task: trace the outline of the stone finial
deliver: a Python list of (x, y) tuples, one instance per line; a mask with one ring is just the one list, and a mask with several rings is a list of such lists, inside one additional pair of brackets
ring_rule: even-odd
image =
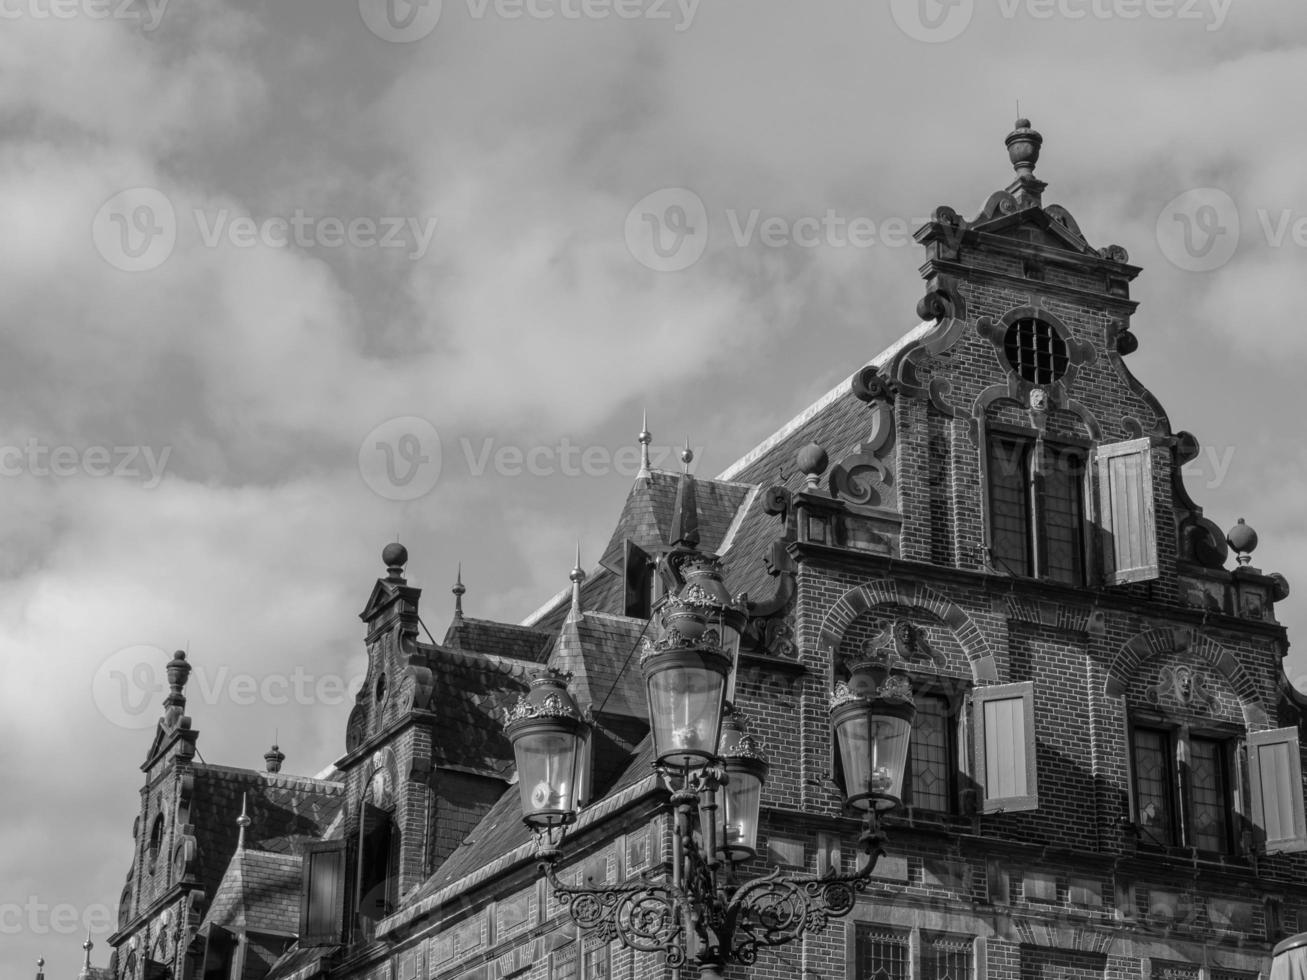
[(385, 546), (382, 553), (382, 560), (387, 569), (387, 577), (389, 581), (404, 582), (403, 571), (409, 557), (407, 549), (397, 541)]
[(451, 591), (455, 598), (455, 605), (453, 621), (455, 625), (463, 623), (463, 616), (462, 597), (466, 593), (466, 589), (461, 580), (461, 561), (457, 567), (456, 582)]
[(184, 689), (192, 667), (187, 661), (186, 651), (178, 650), (165, 667), (166, 675), (169, 686), (169, 693), (166, 697), (164, 703), (165, 708), (171, 709), (175, 708), (178, 715), (184, 710), (186, 703)]
[(269, 751), (264, 754), (265, 768), (268, 773), (279, 773), (286, 757), (284, 753), (280, 751), (278, 744), (273, 743)]
[(1256, 548), (1258, 544), (1258, 536), (1255, 530), (1245, 523), (1245, 519), (1240, 517), (1235, 526), (1231, 528), (1226, 537), (1229, 547), (1236, 552), (1238, 565), (1247, 566), (1251, 560), (1251, 554)]
[(1005, 141), (1013, 167), (1019, 176), (1032, 176), (1040, 155), (1043, 139), (1042, 135), (1033, 129), (1029, 119), (1021, 118), (1016, 120), (1014, 130), (1006, 137)]
[(39, 957), (37, 963), (37, 969), (36, 980), (44, 980), (44, 969), (45, 961), (43, 957)]
[(239, 828), (238, 845), (238, 850), (243, 850), (245, 847), (245, 839), (246, 829), (253, 823), (247, 812), (247, 798), (248, 794), (243, 794), (242, 799), (242, 811), (236, 822)]
[(1021, 207), (1038, 207), (1042, 205), (1042, 193), (1047, 185), (1034, 176), (1034, 170), (1039, 158), (1043, 141), (1042, 135), (1033, 129), (1028, 118), (1018, 118), (1014, 130), (1005, 138), (1010, 160), (1017, 175), (1016, 180), (1009, 189)]
[(642, 414), (642, 429), (638, 436), (638, 441), (641, 447), (641, 465), (637, 475), (637, 480), (646, 480), (651, 478), (650, 453), (650, 446), (652, 438), (647, 426), (647, 410)]
[(84, 953), (84, 964), (81, 976), (90, 977), (91, 973), (91, 952), (94, 946), (90, 933), (88, 932), (87, 937), (82, 946)]
[(805, 489), (810, 492), (816, 491), (819, 487), (820, 476), (825, 472), (829, 464), (829, 457), (823, 447), (813, 442), (802, 447), (798, 452), (796, 458), (796, 463), (800, 471), (805, 474)]
[(689, 443), (689, 439), (687, 435), (684, 447), (680, 455), (683, 466), (683, 472), (689, 474), (689, 468), (695, 457)]

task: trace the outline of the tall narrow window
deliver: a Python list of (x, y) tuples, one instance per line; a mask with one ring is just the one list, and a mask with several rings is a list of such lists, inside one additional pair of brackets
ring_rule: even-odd
[(887, 932), (864, 924), (857, 924), (855, 938), (855, 961), (854, 980), (909, 980), (909, 949), (907, 936)]
[(952, 787), (954, 764), (952, 728), (948, 699), (935, 695), (923, 695), (916, 699), (917, 712), (913, 725), (910, 747), (910, 765), (911, 779), (907, 802), (912, 808), (942, 813), (951, 812), (953, 796)]
[(1171, 801), (1173, 780), (1170, 762), (1169, 740), (1165, 733), (1144, 729), (1135, 729), (1134, 757), (1137, 810), (1137, 821), (1144, 839), (1159, 845), (1174, 844), (1175, 832)]
[(989, 540), (992, 565), (1001, 572), (1077, 585), (1084, 583), (1086, 533), (1084, 499), (1086, 456), (1083, 449), (1045, 441), (1040, 443), (1027, 436), (996, 433), (989, 438), (986, 465), (989, 501)]
[(1192, 845), (1201, 850), (1224, 852), (1229, 848), (1229, 833), (1224, 746), (1218, 742), (1194, 737), (1190, 742), (1190, 777), (1192, 832)]
[(922, 968), (921, 975), (924, 980), (971, 980), (973, 974), (972, 957), (972, 940), (963, 937), (941, 936), (933, 938), (922, 935)]

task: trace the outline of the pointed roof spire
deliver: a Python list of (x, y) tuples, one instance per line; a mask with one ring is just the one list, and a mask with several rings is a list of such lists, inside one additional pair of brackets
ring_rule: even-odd
[(696, 549), (700, 541), (697, 508), (697, 497), (694, 478), (689, 471), (689, 465), (695, 458), (687, 437), (686, 443), (681, 455), (684, 471), (679, 484), (671, 522), (671, 545)]
[(81, 976), (87, 977), (91, 977), (91, 950), (95, 946), (88, 931), (87, 937), (82, 946), (84, 953), (84, 964)]
[(463, 620), (462, 596), (466, 593), (466, 589), (461, 579), (461, 561), (457, 568), (456, 582), (451, 591), (455, 598), (455, 605), (453, 623), (457, 625), (461, 624)]
[(247, 812), (247, 798), (248, 794), (242, 794), (242, 811), (236, 822), (239, 828), (238, 845), (238, 851), (243, 851), (245, 848), (245, 839), (246, 829), (253, 823)]
[(39, 957), (37, 963), (37, 969), (36, 980), (44, 980), (44, 969), (45, 961), (43, 957)]
[(638, 441), (641, 447), (641, 465), (637, 475), (637, 480), (646, 480), (651, 478), (650, 453), (650, 446), (652, 438), (647, 426), (647, 409), (642, 414), (642, 429), (638, 436)]
[(575, 566), (571, 571), (569, 577), (573, 585), (572, 592), (571, 616), (581, 616), (581, 587), (587, 576), (581, 564), (581, 551), (579, 540), (577, 544)]

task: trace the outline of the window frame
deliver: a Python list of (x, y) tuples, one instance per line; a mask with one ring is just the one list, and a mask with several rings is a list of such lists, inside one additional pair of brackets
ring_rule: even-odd
[[(1049, 576), (1047, 496), (1042, 479), (1033, 470), (1033, 452), (1042, 434), (1034, 428), (985, 419), (980, 422), (980, 472), (983, 491), (982, 520), (986, 558), (989, 570), (1014, 577), (1078, 588), (1092, 584), (1094, 580), (1094, 540), (1095, 510), (1093, 477), (1096, 455), (1093, 441), (1083, 437), (1063, 435), (1042, 439), (1045, 450), (1060, 457), (1070, 451), (1077, 456), (1081, 465), (1077, 499), (1079, 515), (1079, 567), (1076, 581), (1065, 581)], [(993, 490), (996, 483), (991, 461), (994, 443), (999, 440), (1021, 448), (1022, 502), (1026, 541), (1025, 568), (1017, 570), (998, 563), (995, 554), (996, 534)]]
[[(1239, 857), (1242, 853), (1239, 830), (1246, 808), (1238, 755), (1245, 733), (1238, 725), (1211, 719), (1202, 719), (1193, 724), (1177, 721), (1155, 712), (1133, 710), (1128, 717), (1126, 750), (1128, 773), (1129, 816), (1137, 830), (1140, 849), (1158, 853), (1180, 852), (1207, 857)], [(1195, 846), (1193, 791), (1189, 765), (1181, 766), (1178, 757), (1178, 746), (1181, 739), (1191, 742), (1195, 739), (1218, 744), (1225, 813), (1225, 850), (1215, 851)], [(1135, 754), (1136, 734), (1141, 730), (1164, 735), (1168, 774), (1167, 788), (1174, 842), (1169, 844), (1157, 843), (1146, 839), (1140, 822), (1138, 776)], [(1192, 749), (1186, 746), (1185, 756), (1192, 759)]]
[[(925, 697), (938, 698), (945, 703), (945, 719), (944, 723), (947, 781), (947, 808), (942, 810), (919, 806), (913, 802), (914, 755), (910, 744), (905, 771), (902, 803), (913, 819), (941, 819), (961, 815), (961, 794), (966, 773), (963, 763), (963, 752), (965, 748), (966, 701), (971, 691), (971, 684), (962, 678), (931, 674), (911, 673), (910, 677), (916, 700)], [(914, 721), (913, 736), (918, 731)]]

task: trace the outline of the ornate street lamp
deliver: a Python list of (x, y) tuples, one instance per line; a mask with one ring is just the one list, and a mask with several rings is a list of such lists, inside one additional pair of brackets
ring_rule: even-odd
[(514, 748), (524, 821), (541, 834), (543, 847), (555, 852), (564, 827), (574, 821), (585, 767), (581, 753), (588, 747), (587, 724), (566, 686), (569, 676), (551, 671), (534, 679), (528, 692), (509, 713), (506, 732)]
[(832, 727), (843, 763), (847, 803), (865, 817), (861, 843), (868, 860), (852, 874), (833, 867), (822, 875), (784, 873), (778, 868), (740, 883), (736, 876), (739, 863), (756, 857), (761, 797), (768, 770), (761, 750), (725, 698), (740, 639), (747, 623), (745, 598), (731, 596), (722, 580), (719, 558), (696, 551), (697, 538), (684, 533), (657, 563), (665, 593), (654, 609), (655, 640), (645, 639), (641, 659), (657, 770), (667, 786), (674, 823), (670, 869), (657, 868), (626, 884), (596, 888), (567, 885), (556, 874), (564, 828), (576, 819), (578, 755), (585, 743), (586, 725), (559, 675), (541, 677), (511, 715), (508, 730), (518, 761), (524, 820), (539, 838), (540, 870), (579, 927), (640, 952), (663, 952), (671, 968), (694, 962), (702, 980), (720, 978), (728, 963), (753, 964), (760, 947), (779, 946), (823, 929), (831, 918), (848, 915), (883, 852), (879, 816), (898, 804), (914, 708), (905, 675), (873, 662), (854, 664), (850, 680), (839, 688), (832, 706)]
[(903, 781), (915, 712), (910, 681), (906, 673), (892, 666), (892, 653), (883, 648), (866, 651), (849, 665), (850, 679), (837, 685), (831, 703), (830, 713), (844, 775), (845, 794), (849, 806), (867, 812), (888, 811), (900, 805)]

